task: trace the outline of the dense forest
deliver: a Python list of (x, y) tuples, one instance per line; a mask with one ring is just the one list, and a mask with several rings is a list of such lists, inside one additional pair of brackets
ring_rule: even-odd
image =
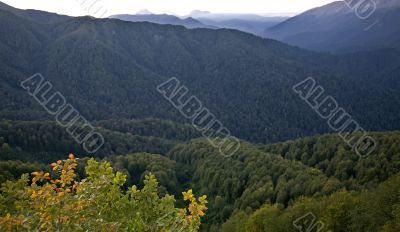
[[(104, 147), (95, 154), (98, 159), (110, 162), (114, 169), (126, 175), (125, 188), (132, 185), (142, 187), (145, 176), (151, 173), (157, 178), (159, 185), (157, 192), (162, 196), (169, 194), (177, 195), (189, 188), (201, 195), (207, 195), (209, 203), (207, 213), (204, 218), (202, 227), (203, 231), (236, 230), (241, 232), (240, 228), (233, 229), (239, 220), (250, 227), (263, 228), (265, 222), (275, 220), (276, 215), (288, 215), (285, 220), (290, 220), (308, 210), (319, 216), (324, 214), (325, 205), (334, 204), (337, 197), (346, 205), (354, 202), (359, 207), (373, 207), (358, 201), (376, 193), (384, 181), (388, 189), (399, 185), (398, 181), (389, 180), (400, 171), (400, 151), (399, 142), (400, 132), (370, 133), (379, 145), (374, 154), (361, 159), (338, 135), (323, 135), (266, 145), (259, 145), (241, 141), (241, 147), (233, 157), (225, 158), (205, 138), (197, 138), (194, 132), (185, 125), (164, 121), (157, 123), (152, 119), (146, 120), (116, 120), (99, 122), (96, 126), (103, 125), (109, 129), (97, 127), (105, 136), (107, 142)], [(84, 176), (84, 168), (91, 154), (87, 154), (64, 132), (63, 128), (52, 122), (29, 122), (3, 121), (0, 125), (1, 131), (0, 180), (18, 179), (23, 173), (30, 173), (36, 170), (48, 171), (47, 164), (73, 151), (80, 159), (77, 172)], [(332, 215), (333, 218), (325, 218), (327, 224), (344, 213), (338, 210), (338, 215)], [(388, 224), (391, 217), (376, 219)], [(146, 137), (149, 130), (160, 137)], [(181, 207), (185, 203), (179, 200), (175, 203)], [(362, 226), (352, 221), (348, 226)], [(274, 231), (286, 231), (286, 227), (279, 228)], [(380, 225), (374, 231), (379, 231), (384, 224)], [(383, 204), (387, 199), (382, 195)], [(182, 132), (181, 136), (176, 135), (178, 131)], [(245, 231), (264, 231), (249, 229)], [(344, 227), (340, 231), (349, 231)], [(177, 137), (180, 140), (169, 140)], [(280, 222), (275, 226), (283, 226)], [(367, 188), (369, 193), (363, 193)]]
[(400, 175), (397, 174), (373, 189), (359, 192), (339, 191), (329, 196), (314, 198), (300, 198), (287, 208), (279, 204), (267, 204), (262, 207), (253, 213), (249, 213), (244, 211), (238, 211), (226, 222), (222, 226), (221, 231), (225, 232), (240, 231), (277, 231), (281, 232), (310, 231), (331, 231), (346, 232), (350, 231), (357, 232), (373, 231), (386, 232), (395, 232), (400, 230), (400, 201), (399, 197), (400, 185)]
[[(85, 17), (72, 17), (31, 10), (19, 10), (0, 3), (0, 231), (75, 231), (196, 231), (215, 232), (219, 231), (284, 232), (290, 231), (375, 232), (400, 232), (400, 107), (399, 83), (400, 51), (393, 49), (383, 49), (339, 55), (325, 54), (305, 50), (276, 41), (229, 29), (188, 29), (178, 26)], [(369, 156), (361, 157), (337, 134), (330, 130), (328, 124), (293, 91), (292, 86), (311, 76), (376, 142), (376, 148)], [(57, 122), (19, 83), (36, 73), (40, 73), (104, 138), (104, 144), (95, 152), (87, 152), (83, 145), (76, 142), (65, 127)], [(189, 93), (175, 100), (184, 102), (193, 96), (240, 141), (240, 148), (230, 157), (223, 156), (219, 148), (209, 142), (215, 137), (204, 137), (204, 130), (200, 130), (156, 90), (158, 85), (175, 76)]]
[[(75, 142), (75, 141), (67, 132), (63, 127), (54, 122), (36, 122), (32, 121), (26, 122), (2, 121), (0, 124), (0, 142), (2, 149), (0, 152), (0, 160), (13, 160), (51, 162), (55, 159), (59, 159), (70, 153), (79, 154), (85, 154), (83, 147)], [(135, 152), (145, 152), (165, 154), (168, 151), (177, 143), (177, 141), (151, 136), (143, 136), (135, 134), (109, 130), (102, 128), (97, 129), (105, 138), (106, 143), (92, 156), (99, 157), (117, 154), (125, 154)]]
[(400, 168), (400, 132), (390, 132), (384, 133), (376, 132), (370, 134), (376, 141), (378, 145), (374, 152), (369, 156), (360, 159), (358, 155), (351, 148), (345, 144), (339, 136), (335, 135), (325, 135), (305, 138), (276, 144), (264, 145), (260, 147), (264, 151), (279, 155), (286, 159), (298, 161), (309, 167), (317, 168), (329, 177), (334, 177), (347, 184), (347, 186), (372, 187), (379, 183), (396, 174)]

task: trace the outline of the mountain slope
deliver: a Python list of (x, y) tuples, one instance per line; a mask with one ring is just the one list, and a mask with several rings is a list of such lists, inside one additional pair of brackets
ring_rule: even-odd
[[(190, 180), (190, 186), (199, 193), (206, 193), (210, 202), (215, 202), (210, 206), (208, 214), (206, 218), (208, 224), (217, 224), (226, 220), (234, 211), (239, 209), (251, 211), (260, 207), (266, 202), (286, 204), (290, 201), (302, 196), (309, 196), (329, 194), (333, 189), (328, 190), (326, 187), (336, 180), (327, 178), (322, 172), (316, 169), (310, 168), (298, 162), (286, 160), (278, 156), (260, 151), (254, 145), (243, 142), (237, 154), (229, 158), (224, 157), (220, 155), (218, 149), (213, 148), (205, 139), (198, 139), (187, 143), (179, 144), (172, 149), (166, 156), (182, 165), (182, 170), (184, 170)], [(341, 188), (342, 184), (336, 181), (336, 187)]]
[(378, 48), (399, 48), (400, 40), (400, 29), (393, 22), (400, 22), (400, 5), (398, 1), (390, 1), (380, 0), (376, 2), (377, 6), (376, 10), (371, 16), (366, 19), (361, 19), (357, 17), (356, 12), (347, 6), (344, 2), (340, 1), (334, 2), (325, 6), (309, 10), (284, 22), (266, 30), (264, 36), (270, 38), (274, 38), (290, 44), (309, 49), (321, 51), (338, 52), (338, 53), (355, 51), (370, 50)]
[(388, 90), (392, 90), (396, 91), (400, 90), (400, 50), (396, 50), (388, 48), (386, 49), (379, 49), (371, 51), (365, 51), (357, 52), (335, 56), (326, 56), (323, 58), (317, 60), (309, 61), (320, 67), (324, 67), (332, 73), (340, 73), (344, 75), (347, 75), (357, 82), (367, 82), (383, 88), (384, 91)]
[(284, 209), (281, 205), (266, 204), (258, 210), (251, 214), (245, 211), (239, 211), (225, 223), (219, 231), (226, 232), (242, 232), (244, 227), (246, 231), (278, 231), (293, 232), (309, 230), (316, 228), (321, 231), (381, 232), (383, 231), (394, 232), (399, 230), (399, 223), (400, 219), (399, 214), (400, 200), (398, 196), (400, 189), (400, 174), (397, 174), (374, 189), (366, 190), (357, 192), (339, 191), (329, 196), (323, 197), (306, 198), (300, 199), (290, 206)]
[(266, 152), (277, 154), (286, 159), (298, 161), (310, 167), (316, 168), (322, 171), (329, 177), (337, 178), (348, 186), (355, 184), (360, 187), (374, 187), (379, 183), (387, 179), (400, 171), (400, 144), (397, 142), (400, 141), (400, 132), (388, 132), (384, 133), (378, 132), (368, 134), (376, 140), (377, 146), (376, 150), (369, 156), (362, 159), (348, 146), (344, 142), (341, 137), (335, 134), (330, 134), (310, 137), (274, 144), (262, 145), (261, 149)]
[(35, 73), (39, 72), (52, 83), (55, 89), (63, 93), (69, 103), (89, 120), (100, 120), (120, 118), (159, 118), (188, 123), (184, 117), (157, 92), (156, 87), (174, 75), (190, 89), (190, 95), (195, 95), (235, 136), (255, 142), (279, 141), (329, 131), (327, 124), (293, 92), (291, 87), (311, 75), (334, 96), (343, 107), (367, 130), (394, 130), (400, 128), (399, 109), (400, 96), (394, 91), (383, 90), (372, 83), (356, 81), (347, 76), (326, 71), (312, 64), (311, 60), (318, 60), (326, 55), (306, 51), (288, 46), (276, 41), (264, 39), (234, 30), (186, 29), (180, 26), (160, 25), (143, 22), (128, 22), (112, 19), (96, 19), (88, 17), (72, 18), (64, 22), (44, 25), (18, 17), (3, 10), (0, 14), (0, 43), (8, 50), (1, 50), (1, 59), (5, 60), (3, 64), (0, 86), (2, 95), (0, 117), (4, 119), (33, 120), (51, 119), (49, 115), (19, 86), (20, 82)]
[[(0, 121), (0, 161), (16, 160), (45, 163), (60, 159), (66, 154), (73, 153), (84, 157), (87, 154), (81, 145), (76, 142), (65, 129), (65, 128), (54, 122), (44, 121)], [(126, 154), (134, 152), (145, 152), (161, 154), (167, 153), (178, 141), (169, 139), (151, 136), (143, 136), (138, 133), (123, 133), (102, 128), (97, 126), (96, 129), (106, 139), (103, 145), (92, 157), (103, 157), (113, 155)], [(142, 128), (146, 128), (145, 124)]]

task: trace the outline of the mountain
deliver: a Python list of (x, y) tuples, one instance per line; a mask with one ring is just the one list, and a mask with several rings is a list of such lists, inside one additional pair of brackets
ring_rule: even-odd
[(147, 14), (147, 12), (142, 13), (134, 15), (125, 14), (117, 15), (113, 15), (108, 18), (111, 18), (118, 19), (126, 21), (139, 22), (149, 22), (153, 23), (162, 24), (179, 25), (184, 26), (187, 28), (213, 28), (210, 26), (206, 25), (195, 19), (190, 17), (182, 19), (178, 17), (172, 15), (164, 14)]
[(214, 26), (218, 28), (225, 28), (234, 29), (246, 32), (257, 35), (261, 35), (266, 28), (271, 27), (289, 18), (288, 17), (282, 16), (263, 16), (252, 14), (217, 14), (204, 11), (193, 11), (188, 15), (198, 20), (207, 25)]
[(271, 21), (260, 21), (252, 20), (240, 19), (233, 18), (235, 19), (230, 19), (218, 21), (213, 20), (206, 18), (198, 18), (196, 19), (207, 25), (215, 26), (217, 28), (223, 28), (234, 29), (249, 33), (256, 35), (260, 35), (261, 36), (266, 27), (270, 27), (274, 26), (285, 19), (287, 18), (271, 18)]
[(250, 21), (262, 21), (266, 22), (271, 21), (279, 21), (283, 18), (287, 18), (293, 15), (294, 14), (288, 13), (265, 14), (267, 15), (250, 14), (228, 13), (213, 13), (206, 11), (193, 10), (189, 15), (190, 17), (208, 19), (218, 21), (223, 21), (227, 20), (238, 19)]
[(43, 24), (50, 23), (55, 23), (64, 21), (70, 18), (70, 17), (64, 15), (60, 15), (53, 13), (46, 12), (37, 10), (21, 10), (10, 6), (2, 2), (0, 2), (0, 10), (3, 10), (11, 12), (16, 15), (39, 23), (45, 23)]
[(154, 14), (152, 12), (147, 9), (143, 9), (139, 11), (135, 14), (140, 15), (144, 15), (142, 14), (147, 15)]
[(89, 120), (125, 119), (158, 118), (180, 122), (189, 123), (156, 89), (158, 85), (174, 76), (190, 89), (190, 94), (195, 96), (237, 137), (255, 142), (280, 141), (330, 131), (326, 123), (293, 92), (291, 87), (311, 75), (367, 130), (394, 130), (400, 128), (399, 107), (400, 97), (395, 90), (389, 90), (373, 83), (356, 81), (347, 74), (332, 72), (327, 69), (336, 65), (329, 57), (322, 68), (318, 64), (326, 55), (298, 49), (273, 40), (264, 39), (234, 30), (221, 29), (217, 30), (203, 29), (188, 30), (181, 26), (161, 25), (144, 22), (129, 22), (113, 19), (96, 19), (89, 17), (71, 18), (64, 22), (45, 25), (19, 17), (7, 11), (0, 11), (0, 60), (1, 118), (16, 120), (42, 120), (51, 118), (20, 86), (21, 81), (39, 71), (54, 85), (79, 112)]
[(191, 12), (189, 15), (182, 18), (173, 15), (165, 14), (154, 14), (145, 9), (136, 14), (130, 15), (129, 14), (113, 15), (109, 17), (126, 21), (139, 22), (150, 22), (160, 24), (180, 25), (189, 28), (211, 28), (209, 29), (225, 28), (234, 29), (250, 33), (257, 35), (261, 35), (265, 28), (273, 26), (283, 21), (289, 17), (274, 16), (268, 17), (250, 14), (213, 14), (208, 12), (196, 11)]
[(367, 19), (360, 19), (356, 13), (358, 8), (350, 8), (343, 1), (339, 1), (307, 11), (299, 15), (289, 19), (271, 28), (266, 29), (264, 33), (265, 37), (277, 39), (286, 43), (304, 48), (320, 51), (325, 51), (339, 53), (371, 50), (381, 48), (399, 48), (400, 40), (400, 29), (393, 22), (400, 22), (400, 5), (399, 1), (393, 0), (389, 1), (383, 0), (375, 1), (377, 7), (370, 17), (360, 14)]

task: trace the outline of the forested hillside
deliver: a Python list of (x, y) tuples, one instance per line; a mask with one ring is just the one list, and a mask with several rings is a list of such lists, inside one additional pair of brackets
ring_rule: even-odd
[(125, 119), (121, 119), (107, 120), (94, 122), (94, 124), (109, 130), (116, 131), (124, 133), (129, 133), (137, 135), (157, 137), (171, 140), (175, 140), (186, 141), (195, 138), (201, 137), (201, 133), (195, 129), (192, 125), (188, 124), (182, 124), (170, 121), (148, 118), (149, 119), (129, 120)]
[[(394, 90), (382, 91), (381, 87), (369, 82), (359, 82), (350, 72), (331, 72), (328, 67), (337, 67), (337, 60), (333, 58), (320, 59), (326, 55), (309, 52), (280, 43), (233, 30), (187, 29), (177, 26), (127, 22), (114, 19), (96, 19), (88, 17), (72, 18), (62, 22), (41, 24), (14, 15), (6, 11), (0, 11), (0, 32), (1, 58), (1, 105), (0, 116), (5, 119), (20, 120), (41, 120), (50, 118), (19, 86), (19, 82), (38, 72), (66, 97), (67, 101), (89, 120), (161, 118), (189, 124), (156, 90), (156, 86), (175, 75), (190, 90), (189, 94), (197, 96), (201, 101), (235, 136), (254, 142), (273, 142), (330, 131), (326, 125), (292, 90), (292, 86), (309, 76), (313, 76), (366, 130), (391, 130), (400, 128), (399, 109), (400, 96)], [(321, 59), (324, 65), (319, 65)]]
[[(60, 159), (69, 153), (82, 154), (86, 153), (81, 145), (77, 144), (74, 139), (70, 136), (64, 128), (54, 122), (25, 122), (5, 121), (0, 123), (0, 143), (2, 148), (0, 152), (0, 160), (14, 160), (31, 161), (50, 162), (56, 159)], [(135, 152), (145, 152), (165, 154), (168, 151), (178, 142), (176, 141), (150, 136), (142, 136), (130, 133), (123, 133), (116, 131), (112, 131), (98, 127), (99, 134), (100, 132), (105, 139), (105, 144), (92, 156), (99, 157), (103, 157), (116, 154), (125, 154)]]
[(340, 191), (329, 196), (314, 198), (302, 198), (298, 200), (292, 205), (286, 208), (278, 204), (267, 204), (255, 212), (250, 214), (243, 211), (237, 211), (233, 217), (224, 223), (220, 231), (226, 232), (247, 231), (282, 231), (291, 232), (312, 230), (343, 232), (351, 231), (354, 232), (395, 232), (400, 230), (400, 201), (399, 197), (400, 185), (400, 175), (396, 175), (373, 189), (367, 191), (357, 192)]
[[(152, 172), (160, 183), (158, 192), (162, 195), (168, 193), (176, 195), (185, 190), (191, 188), (197, 193), (207, 195), (209, 200), (208, 210), (202, 227), (206, 231), (218, 231), (221, 225), (230, 219), (223, 228), (230, 226), (239, 217), (252, 218), (251, 214), (261, 208), (269, 213), (270, 208), (263, 209), (264, 204), (278, 204), (276, 210), (283, 213), (292, 209), (304, 197), (308, 197), (310, 201), (317, 201), (311, 207), (322, 207), (317, 199), (323, 197), (323, 204), (330, 204), (330, 198), (341, 196), (337, 191), (360, 191), (364, 189), (373, 189), (400, 171), (400, 164), (399, 132), (371, 133), (379, 145), (375, 153), (365, 158), (361, 158), (344, 143), (338, 135), (325, 135), (261, 146), (242, 141), (240, 150), (233, 157), (227, 158), (220, 155), (218, 149), (211, 146), (206, 139), (200, 138), (192, 140), (188, 137), (182, 140), (166, 140), (174, 136), (173, 131), (191, 131), (186, 126), (163, 121), (159, 122), (159, 130), (169, 132), (160, 137), (146, 137), (145, 134), (150, 130), (158, 134), (153, 119), (143, 120), (99, 122), (124, 133), (98, 128), (105, 136), (106, 144), (96, 155), (99, 159), (104, 159), (112, 163), (113, 167), (127, 175), (127, 186), (134, 184), (141, 187), (144, 176)], [(1, 165), (0, 180), (16, 179), (23, 173), (29, 173), (35, 170), (47, 170), (45, 164), (54, 160), (69, 152), (75, 152), (81, 160), (78, 172), (82, 174), (88, 155), (63, 132), (63, 128), (49, 122), (19, 122), (5, 121), (0, 124), (1, 132)], [(353, 202), (351, 193), (342, 193), (346, 198), (342, 199), (345, 204)], [(16, 160), (37, 160), (37, 164), (25, 163)]]
[(210, 202), (215, 203), (210, 205), (209, 211), (206, 217), (207, 223), (211, 223), (209, 230), (215, 230), (218, 224), (228, 219), (233, 212), (239, 209), (251, 211), (260, 207), (266, 202), (286, 204), (301, 196), (314, 196), (328, 194), (342, 187), (341, 183), (333, 179), (329, 179), (319, 170), (306, 167), (298, 162), (289, 161), (275, 155), (264, 153), (259, 150), (253, 145), (242, 143), (241, 148), (235, 156), (227, 159), (222, 156), (218, 155), (218, 151), (209, 145), (206, 141), (197, 140), (187, 144), (182, 144), (178, 145), (168, 153), (168, 157), (183, 165), (190, 175), (190, 182), (195, 191), (202, 193), (206, 192)]
[(280, 143), (261, 146), (262, 150), (276, 154), (286, 159), (298, 161), (310, 167), (316, 168), (322, 171), (329, 177), (334, 177), (345, 183), (349, 187), (355, 184), (359, 187), (369, 187), (374, 186), (378, 183), (397, 173), (400, 168), (400, 132), (377, 133), (369, 133), (376, 141), (378, 145), (374, 152), (369, 156), (362, 159), (348, 146), (347, 146), (339, 136), (333, 135), (325, 135), (306, 138)]
[(391, 91), (393, 94), (400, 89), (400, 50), (386, 48), (388, 49), (379, 49), (371, 51), (363, 51), (346, 54), (338, 56), (326, 55), (321, 55), (318, 60), (309, 61), (317, 66), (326, 68), (329, 72), (346, 75), (358, 82), (366, 82), (371, 83), (377, 87), (382, 89), (382, 91)]

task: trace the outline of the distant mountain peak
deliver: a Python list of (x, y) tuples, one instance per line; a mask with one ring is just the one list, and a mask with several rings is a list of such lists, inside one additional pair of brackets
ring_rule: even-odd
[(164, 24), (179, 25), (184, 26), (187, 28), (215, 28), (201, 23), (200, 21), (190, 17), (183, 19), (173, 15), (165, 14), (136, 14), (134, 15), (124, 14), (122, 15), (113, 15), (108, 18), (114, 18), (126, 21), (139, 22), (148, 22), (160, 24)]
[(149, 15), (154, 14), (152, 12), (147, 9), (142, 9), (135, 14), (140, 15)]
[(193, 17), (198, 17), (205, 16), (210, 14), (212, 13), (208, 11), (194, 10), (192, 11), (191, 11), (189, 15)]

